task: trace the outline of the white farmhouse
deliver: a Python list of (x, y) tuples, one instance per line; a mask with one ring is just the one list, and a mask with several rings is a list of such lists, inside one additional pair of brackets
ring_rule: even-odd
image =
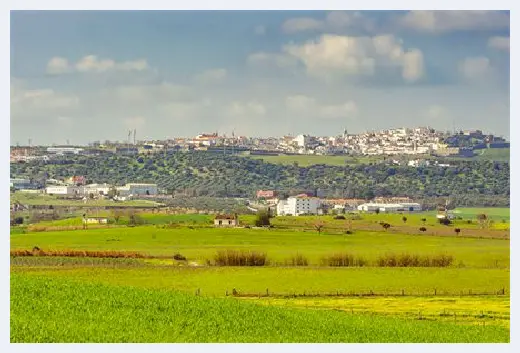
[(306, 195), (297, 195), (299, 196), (290, 197), (286, 200), (280, 200), (277, 205), (277, 215), (281, 216), (284, 215), (292, 215), (296, 216), (304, 214), (318, 214), (321, 203), (320, 199), (315, 197), (310, 197)]
[(129, 183), (122, 187), (117, 188), (120, 196), (125, 196), (132, 195), (136, 196), (151, 195), (158, 195), (158, 189), (156, 184), (134, 183)]
[(58, 195), (65, 195), (70, 196), (82, 194), (82, 190), (80, 187), (74, 186), (68, 186), (56, 185), (54, 186), (50, 186), (46, 187), (46, 192), (47, 194)]
[(422, 210), (421, 205), (417, 203), (366, 203), (358, 206), (358, 211), (367, 212), (375, 212), (378, 210), (381, 212), (391, 213), (394, 212), (418, 212)]

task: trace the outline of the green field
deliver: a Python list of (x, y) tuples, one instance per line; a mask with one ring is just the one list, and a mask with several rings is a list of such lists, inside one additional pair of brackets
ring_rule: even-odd
[(322, 257), (340, 252), (347, 252), (374, 260), (380, 255), (391, 253), (408, 253), (428, 255), (447, 254), (455, 258), (454, 265), (472, 267), (509, 267), (509, 240), (426, 236), (422, 235), (409, 235), (381, 232), (356, 231), (353, 235), (337, 234), (318, 234), (314, 231), (251, 229), (180, 228), (164, 229), (153, 226), (131, 227), (67, 231), (39, 232), (11, 235), (11, 249), (31, 250), (35, 245), (44, 250), (120, 250), (141, 252), (152, 255), (171, 255), (179, 252), (190, 260), (204, 264), (206, 259), (212, 259), (218, 250), (241, 249), (265, 252), (273, 262), (282, 262), (299, 253), (307, 257), (311, 264), (319, 264)]
[(48, 277), (29, 277), (15, 272), (11, 277), (11, 342), (220, 342), (412, 342), (509, 342), (509, 330), (495, 325), (461, 325), (439, 322), (422, 322), (417, 320), (350, 314), (331, 311), (308, 310), (260, 306), (233, 299), (221, 299), (203, 298), (169, 291), (110, 286), (61, 280)]
[(18, 202), (24, 205), (43, 206), (48, 205), (57, 206), (80, 207), (101, 207), (106, 206), (129, 207), (151, 207), (158, 206), (161, 205), (153, 201), (143, 200), (120, 201), (116, 202), (109, 200), (87, 200), (86, 202), (79, 200), (67, 200), (59, 199), (55, 196), (43, 194), (33, 194), (17, 192), (16, 193), (12, 193), (10, 199), (12, 203)]
[(285, 165), (297, 163), (301, 167), (308, 167), (308, 166), (320, 164), (336, 166), (342, 166), (356, 164), (363, 164), (376, 163), (384, 159), (380, 156), (361, 156), (357, 157), (349, 156), (340, 156), (318, 155), (287, 155), (271, 156), (251, 155), (247, 155), (247, 157), (262, 160), (268, 163), (281, 164), (285, 164)]
[(509, 294), (509, 270), (500, 269), (414, 268), (294, 268), (272, 267), (259, 268), (231, 267), (204, 267), (200, 268), (186, 267), (174, 267), (170, 266), (159, 267), (133, 267), (109, 268), (87, 267), (30, 267), (12, 266), (13, 273), (23, 273), (29, 276), (49, 276), (110, 284), (159, 289), (173, 289), (193, 293), (199, 288), (202, 295), (220, 297), (224, 297), (227, 290), (230, 294), (234, 288), (241, 293), (252, 294), (265, 294), (268, 288), (271, 295), (280, 294), (297, 294), (304, 295), (342, 293), (367, 294), (371, 291), (375, 294), (401, 295), (403, 290), (406, 295), (434, 295), (436, 289), (438, 295), (467, 295), (471, 289), (472, 294), (481, 293), (495, 293), (504, 289), (505, 294)]

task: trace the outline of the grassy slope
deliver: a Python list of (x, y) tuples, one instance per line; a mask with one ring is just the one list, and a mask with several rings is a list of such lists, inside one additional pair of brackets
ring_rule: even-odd
[(296, 163), (301, 167), (306, 167), (319, 164), (338, 166), (366, 163), (375, 163), (383, 159), (383, 157), (360, 157), (338, 156), (303, 155), (291, 155), (269, 156), (261, 156), (253, 155), (248, 157), (255, 159), (259, 159), (269, 163), (282, 164), (286, 165)]
[(27, 277), (14, 273), (11, 277), (11, 342), (509, 342), (509, 330), (493, 326), (461, 326), (439, 323), (352, 315), (329, 311), (306, 311), (258, 306), (234, 300), (200, 298), (171, 292), (119, 287), (109, 287), (96, 284), (76, 283), (53, 279)]
[(47, 232), (41, 232), (11, 235), (11, 249), (32, 249), (35, 245), (45, 250), (73, 249), (84, 250), (119, 250), (136, 251), (159, 255), (172, 255), (178, 251), (190, 260), (202, 261), (213, 258), (216, 251), (223, 249), (242, 249), (266, 252), (273, 261), (283, 261), (298, 253), (307, 257), (311, 263), (319, 264), (321, 257), (339, 252), (347, 252), (364, 256), (368, 259), (376, 259), (379, 254), (406, 252), (429, 255), (444, 253), (450, 254), (455, 257), (455, 265), (462, 261), (465, 266), (478, 267), (509, 267), (509, 241), (504, 240), (446, 237), (439, 237), (392, 234), (383, 232), (365, 232), (357, 231), (352, 235), (319, 235), (315, 232), (311, 232), (256, 229), (190, 229), (186, 228), (170, 229), (159, 229), (153, 226), (133, 227)]
[(491, 292), (495, 293), (503, 288), (509, 293), (510, 270), (496, 269), (467, 269), (403, 268), (241, 268), (236, 267), (220, 268), (138, 267), (116, 268), (82, 267), (73, 268), (69, 267), (25, 267), (12, 266), (10, 271), (34, 276), (46, 275), (119, 285), (130, 285), (140, 287), (174, 289), (193, 293), (199, 288), (203, 295), (224, 297), (227, 290), (230, 294), (234, 287), (241, 293), (256, 294), (265, 294), (268, 287), (270, 294), (309, 294), (316, 293), (327, 294), (340, 292), (368, 293), (372, 291), (378, 294), (400, 294), (403, 289), (406, 294), (421, 295), (433, 295), (436, 288), (438, 295), (460, 295), (461, 291), (467, 294), (470, 290), (474, 293)]
[(11, 203), (18, 202), (24, 205), (43, 205), (66, 206), (87, 207), (100, 206), (98, 207), (107, 206), (130, 207), (151, 207), (159, 205), (158, 203), (146, 200), (139, 200), (123, 201), (115, 203), (115, 202), (108, 200), (89, 200), (85, 203), (84, 201), (66, 200), (59, 199), (55, 196), (40, 194), (30, 194), (18, 192), (10, 195)]

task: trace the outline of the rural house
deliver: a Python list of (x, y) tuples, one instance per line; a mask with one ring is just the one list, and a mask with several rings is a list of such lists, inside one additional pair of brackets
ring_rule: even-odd
[(238, 216), (239, 215), (236, 214), (232, 215), (217, 215), (214, 220), (214, 225), (217, 227), (233, 227), (238, 226)]

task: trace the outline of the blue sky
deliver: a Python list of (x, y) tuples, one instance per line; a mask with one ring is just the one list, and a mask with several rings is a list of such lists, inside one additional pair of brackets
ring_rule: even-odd
[(430, 126), (440, 129), (480, 129), (509, 137), (509, 13), (488, 11), (399, 11), (333, 11), (233, 11), (160, 11), (77, 11), (11, 12), (11, 141), (24, 144), (30, 137), (35, 144), (85, 143), (96, 140), (121, 140), (126, 138), (128, 129), (137, 129), (137, 139), (157, 139), (216, 131), (220, 133), (259, 136), (307, 133), (321, 135), (336, 135), (345, 128), (353, 132), (404, 126)]

